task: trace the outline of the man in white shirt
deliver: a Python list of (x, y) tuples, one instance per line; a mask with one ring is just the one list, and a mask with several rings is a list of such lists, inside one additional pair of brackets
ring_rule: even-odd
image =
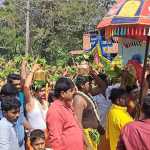
[(21, 105), (19, 101), (14, 97), (6, 97), (8, 98), (3, 98), (1, 101), (1, 108), (3, 113), (3, 117), (0, 121), (0, 150), (19, 150), (19, 145), (17, 135), (17, 133), (15, 129), (15, 124), (19, 116), (20, 112), (20, 107)]

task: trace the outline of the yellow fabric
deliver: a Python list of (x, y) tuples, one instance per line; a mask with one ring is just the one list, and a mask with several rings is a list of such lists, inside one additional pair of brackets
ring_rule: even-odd
[(125, 107), (121, 107), (117, 105), (112, 104), (112, 105), (107, 115), (106, 130), (106, 138), (109, 139), (110, 145), (111, 150), (116, 150), (117, 145), (119, 138), (121, 129), (125, 126), (123, 125), (125, 125), (130, 122), (134, 120), (132, 118), (127, 111), (127, 108)]
[[(99, 142), (95, 141), (90, 137), (90, 132), (95, 132), (95, 129), (90, 128), (86, 128), (85, 130), (84, 128), (84, 134), (86, 137), (88, 143), (92, 149), (93, 150), (97, 150), (97, 149)], [(97, 140), (99, 141), (99, 134), (97, 137), (98, 139)], [(97, 134), (98, 134), (98, 133), (97, 132)]]
[(127, 17), (134, 17), (137, 11), (141, 4), (141, 1), (129, 0), (131, 1), (127, 1), (123, 7), (118, 15), (118, 16)]
[(110, 63), (110, 61), (103, 56), (102, 53), (100, 45), (100, 43), (96, 45), (96, 49), (98, 53), (98, 55), (102, 62), (104, 62), (109, 65)]

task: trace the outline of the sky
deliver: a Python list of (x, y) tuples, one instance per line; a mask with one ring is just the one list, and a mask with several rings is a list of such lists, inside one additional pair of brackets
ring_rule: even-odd
[(3, 4), (4, 0), (0, 0), (0, 6)]

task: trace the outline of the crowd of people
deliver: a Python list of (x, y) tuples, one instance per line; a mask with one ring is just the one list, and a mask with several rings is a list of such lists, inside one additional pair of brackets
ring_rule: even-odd
[[(47, 88), (47, 84), (46, 80), (36, 80), (35, 75), (41, 66), (38, 63), (33, 65), (30, 71), (28, 70), (26, 61), (23, 61), (21, 67), (20, 74), (13, 73), (8, 75), (4, 85), (1, 87), (0, 94), (0, 150), (149, 150), (150, 148), (150, 98), (150, 78), (149, 69), (147, 72), (144, 83), (141, 104), (139, 100), (140, 87), (142, 68), (137, 58), (134, 58), (121, 72), (117, 77), (116, 75), (114, 82), (111, 81), (107, 75), (103, 71), (99, 72), (88, 66), (88, 63), (84, 64), (89, 69), (87, 73), (82, 74), (81, 72), (76, 74), (73, 78), (60, 74), (60, 78), (56, 82), (53, 88), (49, 87)], [(128, 84), (127, 80), (129, 79), (131, 67), (135, 72), (131, 75), (134, 79), (132, 84)]]

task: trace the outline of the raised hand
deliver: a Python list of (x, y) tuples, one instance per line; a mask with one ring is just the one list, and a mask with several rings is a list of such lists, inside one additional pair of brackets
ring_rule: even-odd
[(98, 73), (96, 70), (92, 70), (94, 69), (90, 66), (89, 74), (93, 77), (94, 77), (98, 75)]

